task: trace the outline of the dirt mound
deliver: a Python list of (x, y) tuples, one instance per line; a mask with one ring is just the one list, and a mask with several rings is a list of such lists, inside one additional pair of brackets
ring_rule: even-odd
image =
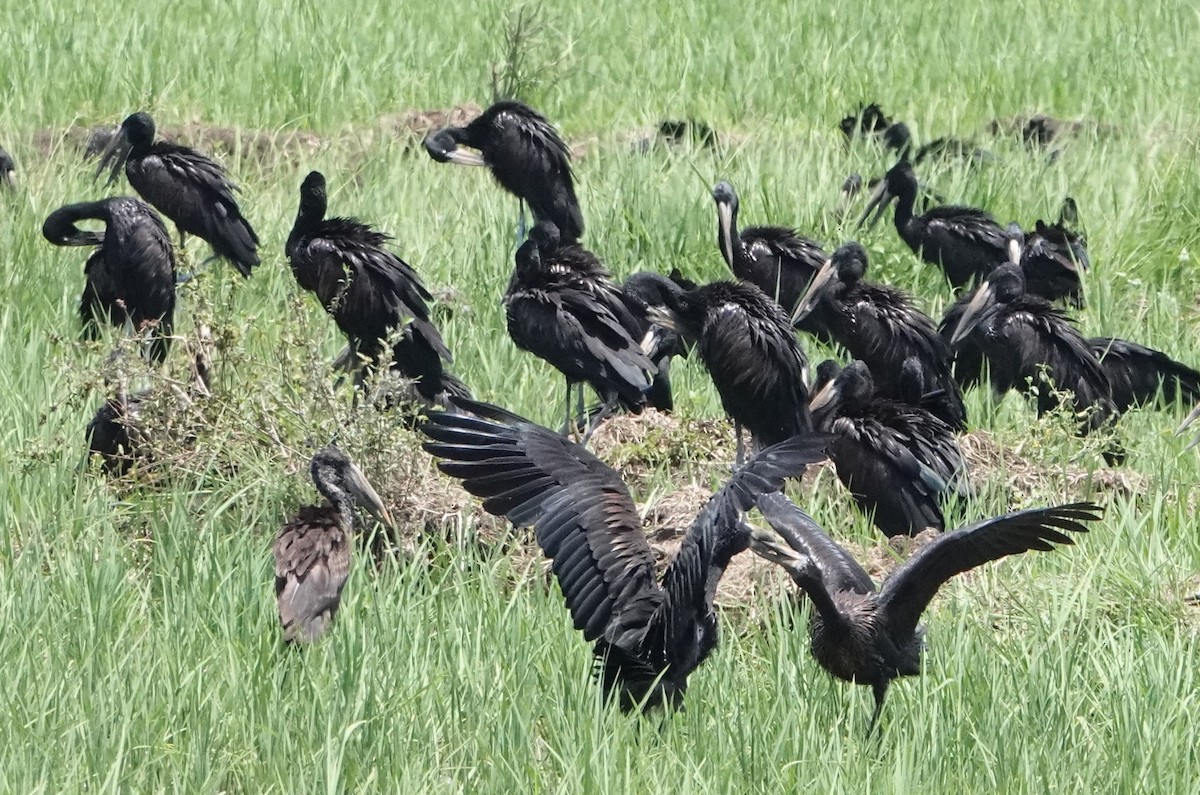
[(997, 483), (1005, 485), (1011, 503), (1017, 504), (1036, 495), (1044, 495), (1047, 491), (1067, 489), (1074, 494), (1084, 493), (1091, 489), (1127, 496), (1143, 493), (1148, 485), (1144, 476), (1129, 470), (1105, 468), (1090, 470), (1077, 466), (1056, 467), (1049, 468), (1038, 458), (1025, 456), (1020, 447), (1009, 447), (1000, 442), (991, 431), (978, 430), (959, 436), (959, 443), (967, 462), (969, 475), (975, 483)]

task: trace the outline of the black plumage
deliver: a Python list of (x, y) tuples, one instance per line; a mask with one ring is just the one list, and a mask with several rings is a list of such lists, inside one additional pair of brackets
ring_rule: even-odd
[[(425, 139), (424, 146), (433, 159), (440, 162), (488, 166), (499, 185), (529, 205), (535, 223), (549, 221), (557, 227), (564, 243), (576, 242), (585, 231), (582, 213), (575, 195), (569, 149), (553, 126), (539, 113), (521, 102), (505, 100), (494, 104), (464, 127), (448, 127), (433, 132)], [(477, 150), (478, 154), (463, 150), (461, 145)]]
[(713, 380), (725, 411), (735, 423), (740, 461), (741, 457), (741, 427), (748, 429), (756, 446), (768, 446), (811, 430), (806, 381), (807, 359), (781, 307), (750, 282), (719, 281), (667, 297), (671, 317), (686, 338), (695, 342), (695, 349)]
[(917, 176), (908, 160), (901, 160), (887, 172), (859, 221), (860, 226), (874, 211), (873, 226), (892, 200), (896, 198), (895, 223), (897, 231), (906, 244), (925, 261), (940, 266), (953, 286), (960, 287), (984, 278), (996, 267), (1009, 260), (1009, 234), (989, 214), (977, 209), (959, 206), (935, 207), (918, 216), (913, 214), (918, 188)]
[(736, 277), (754, 284), (783, 307), (789, 314), (794, 309), (801, 295), (828, 256), (819, 244), (798, 235), (794, 229), (777, 226), (765, 226), (738, 228), (739, 200), (731, 184), (721, 181), (713, 188), (712, 195), (717, 208), (718, 228), (718, 246), (728, 266)]
[[(1026, 293), (1021, 267), (1009, 264), (994, 271), (966, 305), (950, 339), (953, 348), (968, 340), (977, 345), (988, 365), (988, 377), (997, 395), (1014, 389), (1024, 394), (1035, 392), (1039, 415), (1059, 407), (1059, 389), (1071, 393), (1073, 411), (1081, 416), (1080, 433), (1086, 433), (1108, 425), (1119, 414), (1112, 398), (1110, 381), (1092, 349), (1064, 314), (1044, 299)], [(1105, 456), (1112, 462), (1121, 460), (1120, 452), (1111, 451)]]
[(830, 379), (830, 368), (821, 367), (820, 378), (829, 381), (814, 395), (811, 407), (816, 428), (835, 436), (829, 450), (839, 478), (851, 493), (856, 504), (886, 536), (914, 535), (928, 528), (943, 530), (945, 523), (941, 503), (954, 499), (965, 502), (971, 497), (965, 462), (951, 427), (926, 410), (876, 394), (871, 372), (863, 362), (856, 360)]
[(573, 387), (580, 385), (579, 403), (582, 407), (582, 383), (590, 384), (600, 396), (603, 406), (589, 428), (589, 432), (618, 405), (635, 412), (644, 408), (655, 366), (641, 345), (643, 337), (633, 310), (636, 306), (622, 291), (596, 257), (576, 244), (563, 244), (553, 223), (539, 222), (516, 253), (514, 272), (504, 298), (508, 332), (517, 346), (548, 362), (565, 375), (567, 387), (567, 427), (572, 427), (571, 402)]
[(719, 580), (733, 556), (746, 549), (750, 529), (740, 518), (760, 494), (781, 488), (785, 477), (795, 477), (824, 456), (822, 439), (797, 438), (763, 451), (737, 472), (709, 501), (693, 523), (659, 585), (654, 576), (654, 557), (630, 493), (618, 474), (585, 449), (559, 435), (495, 406), (465, 402), (459, 406), (475, 415), (437, 413), (424, 425), (425, 449), (440, 460), (440, 470), (463, 481), (464, 488), (482, 499), (485, 511), (508, 518), (517, 526), (536, 526), (536, 539), (551, 563), (576, 628), (594, 643), (597, 672), (606, 693), (618, 696), (623, 708), (680, 703), (690, 674), (709, 657), (719, 638), (713, 599)]
[(234, 193), (239, 190), (219, 164), (191, 148), (166, 141), (155, 142), (155, 123), (148, 113), (138, 112), (127, 117), (103, 154), (96, 175), (111, 164), (111, 185), (123, 165), (130, 184), (139, 195), (177, 226), (181, 234), (192, 234), (209, 243), (217, 257), (225, 258), (245, 277), (260, 261), (257, 253), (258, 237), (242, 214)]
[(1126, 340), (1108, 337), (1088, 338), (1087, 344), (1096, 357), (1110, 384), (1112, 399), (1118, 411), (1122, 413), (1135, 406), (1170, 405), (1181, 402), (1189, 405), (1200, 400), (1200, 373), (1195, 369), (1173, 359), (1160, 351)]
[[(85, 436), (90, 456), (99, 456), (105, 474), (118, 477), (124, 475), (136, 464), (153, 464), (155, 448), (163, 448), (161, 440), (155, 438), (162, 430), (146, 421), (145, 410), (157, 396), (153, 386), (130, 394), (127, 388), (127, 375), (122, 365), (124, 354), (119, 348), (110, 359), (110, 365), (116, 365), (116, 378), (107, 377), (106, 381), (113, 388), (113, 396), (104, 401), (86, 427)], [(210, 389), (212, 337), (208, 327), (202, 323), (196, 331), (196, 344), (193, 357), (191, 379), (186, 392), (173, 385), (168, 395), (177, 402), (157, 415), (160, 419), (164, 413), (174, 419), (195, 399), (207, 399), (211, 394)], [(195, 437), (190, 435), (185, 441), (191, 443)]]
[(628, 277), (622, 284), (622, 291), (628, 303), (632, 302), (631, 313), (638, 326), (642, 348), (656, 368), (651, 385), (646, 394), (648, 404), (664, 412), (673, 411), (673, 397), (670, 375), (671, 359), (677, 356), (687, 358), (688, 347), (682, 337), (674, 330), (661, 325), (653, 319), (654, 311), (668, 308), (666, 294), (678, 294), (683, 289), (670, 279), (659, 274), (650, 272), (637, 272)]
[(875, 137), (879, 138), (892, 124), (877, 103), (872, 103), (861, 106), (858, 111), (842, 118), (839, 123), (839, 128), (849, 141), (861, 138)]
[[(150, 357), (160, 363), (165, 359), (170, 345), (176, 296), (176, 270), (175, 255), (167, 230), (156, 212), (144, 202), (130, 197), (114, 197), (97, 201), (66, 205), (51, 213), (43, 223), (43, 236), (55, 246), (94, 246), (95, 250), (89, 257), (84, 269), (86, 282), (79, 307), (85, 338), (95, 338), (100, 323), (131, 327), (138, 334), (149, 328), (151, 338)], [(82, 220), (98, 220), (106, 225), (103, 233), (80, 229), (75, 225)]]
[(918, 620), (940, 587), (954, 576), (994, 560), (1032, 550), (1049, 551), (1057, 545), (1073, 545), (1071, 534), (1087, 532), (1086, 523), (1101, 519), (1101, 507), (1087, 502), (1013, 512), (939, 535), (899, 566), (878, 591), (867, 572), (810, 517), (779, 493), (759, 497), (758, 508), (787, 546), (780, 544), (776, 535), (759, 531), (752, 534), (751, 549), (783, 567), (812, 601), (814, 608), (809, 627), (812, 654), (819, 664), (834, 677), (872, 688), (875, 702), (868, 735), (877, 723), (890, 682), (899, 677), (919, 675), (925, 632)]
[(821, 268), (795, 308), (793, 319), (808, 318), (810, 325), (821, 327), (829, 337), (847, 349), (852, 358), (864, 361), (873, 375), (876, 388), (881, 395), (906, 401), (901, 384), (902, 366), (920, 367), (921, 396), (930, 395), (931, 410), (943, 421), (960, 430), (966, 427), (966, 411), (961, 391), (951, 374), (951, 350), (938, 333), (931, 319), (917, 308), (908, 294), (896, 288), (863, 280), (868, 264), (866, 251), (857, 243), (849, 243), (838, 248)]
[(1040, 219), (1036, 221), (1034, 230), (1025, 232), (1017, 241), (1019, 245), (1019, 262), (1025, 274), (1027, 292), (1051, 301), (1064, 300), (1076, 307), (1085, 307), (1084, 289), (1081, 273), (1091, 268), (1084, 237), (1068, 228), (1066, 220), (1073, 211), (1074, 203), (1068, 196), (1058, 222), (1049, 225)]
[(349, 340), (352, 360), (364, 359), (373, 367), (390, 350), (392, 368), (406, 378), (413, 379), (416, 395), (426, 404), (448, 406), (447, 396), (470, 397), (468, 389), (444, 367), (453, 358), (431, 319), (427, 302), (432, 299), (415, 270), (384, 245), (392, 238), (353, 218), (327, 218), (327, 187), (323, 174), (313, 171), (301, 183), (298, 215), (284, 248), (293, 273), (301, 288), (313, 293)]
[(313, 456), (310, 466), (311, 478), (327, 504), (305, 506), (277, 532), (273, 546), (276, 599), (285, 642), (313, 642), (327, 630), (340, 606), (340, 597), (350, 570), (355, 501), (389, 526), (391, 519), (381, 499), (359, 468), (336, 446), (330, 445), (320, 450)]

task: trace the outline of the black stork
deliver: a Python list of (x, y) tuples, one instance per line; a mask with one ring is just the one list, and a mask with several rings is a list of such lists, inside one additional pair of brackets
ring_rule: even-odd
[(582, 384), (591, 384), (604, 404), (585, 432), (585, 439), (618, 404), (636, 413), (646, 405), (646, 397), (656, 368), (641, 344), (644, 336), (631, 308), (632, 304), (594, 254), (573, 243), (563, 244), (553, 223), (542, 221), (535, 225), (515, 256), (515, 268), (504, 298), (508, 332), (516, 345), (550, 363), (565, 376), (567, 388), (566, 429), (575, 426), (571, 415), (572, 391), (579, 386), (579, 415), (583, 414)]
[(331, 445), (318, 451), (311, 460), (310, 473), (317, 490), (326, 499), (326, 504), (304, 506), (277, 531), (273, 546), (276, 599), (285, 641), (305, 643), (315, 641), (328, 629), (340, 606), (340, 598), (350, 570), (354, 515), (353, 507), (356, 502), (389, 527), (393, 522), (382, 500), (360, 469), (337, 446)]
[[(1038, 415), (1059, 407), (1058, 389), (1071, 392), (1074, 413), (1083, 416), (1079, 433), (1084, 434), (1106, 426), (1119, 415), (1113, 400), (1111, 383), (1092, 349), (1064, 314), (1047, 301), (1026, 292), (1024, 274), (1019, 266), (1008, 264), (994, 270), (965, 307), (951, 339), (952, 349), (968, 341), (977, 346), (988, 363), (988, 376), (997, 395), (1010, 391), (1036, 392)], [(1109, 463), (1119, 462), (1124, 455), (1111, 449), (1104, 454)]]
[(221, 166), (206, 156), (188, 147), (165, 141), (155, 142), (155, 123), (149, 114), (140, 111), (126, 118), (102, 155), (96, 174), (111, 166), (109, 185), (114, 184), (122, 166), (131, 185), (139, 195), (176, 225), (181, 235), (181, 247), (184, 234), (195, 235), (210, 244), (216, 257), (225, 258), (246, 278), (259, 263), (257, 235), (242, 214), (234, 194), (238, 189)]
[(444, 367), (453, 359), (430, 315), (427, 302), (432, 299), (415, 270), (384, 245), (392, 238), (353, 218), (327, 217), (327, 187), (324, 175), (313, 170), (301, 184), (298, 214), (284, 249), (294, 276), (301, 288), (313, 293), (349, 340), (352, 360), (364, 359), (373, 366), (384, 356), (391, 338), (391, 367), (403, 376), (413, 380), (417, 395), (427, 404), (447, 407), (449, 396), (470, 397), (468, 389)]
[(793, 310), (802, 293), (828, 256), (819, 244), (798, 235), (794, 229), (778, 226), (761, 226), (738, 229), (739, 200), (732, 184), (722, 181), (713, 188), (712, 195), (717, 208), (718, 228), (718, 245), (727, 265), (736, 277), (756, 285), (789, 313)]
[[(925, 409), (877, 395), (871, 371), (862, 361), (854, 361), (832, 377), (814, 396), (810, 406), (817, 429), (835, 436), (828, 452), (839, 477), (859, 508), (886, 536), (915, 535), (930, 527), (939, 531), (946, 527), (941, 503), (954, 499), (965, 504), (971, 497), (965, 462), (952, 428)], [(822, 380), (831, 378), (828, 366), (819, 369)]]
[(1009, 260), (1009, 233), (987, 213), (977, 209), (953, 205), (932, 208), (917, 217), (912, 213), (918, 190), (918, 181), (912, 166), (907, 160), (901, 160), (887, 172), (859, 221), (860, 226), (875, 212), (869, 225), (874, 226), (892, 200), (896, 199), (895, 226), (903, 241), (926, 262), (940, 266), (953, 286), (959, 288), (984, 278), (994, 269)]
[(473, 402), (458, 402), (468, 414), (434, 413), (422, 429), (431, 440), (423, 445), (446, 474), (463, 480), (464, 489), (481, 498), (486, 512), (509, 518), (518, 527), (535, 526), (537, 542), (551, 563), (576, 628), (595, 644), (596, 671), (606, 694), (618, 696), (622, 708), (680, 705), (689, 675), (705, 661), (718, 643), (718, 626), (713, 604), (716, 588), (732, 557), (746, 549), (750, 530), (741, 517), (761, 494), (781, 488), (786, 477), (801, 476), (807, 466), (824, 458), (824, 439), (798, 437), (762, 451), (736, 472), (700, 511), (659, 584), (654, 575), (654, 556), (628, 488), (617, 473), (577, 443), (497, 407)]
[(720, 396), (724, 410), (734, 422), (737, 441), (737, 464), (743, 460), (742, 427), (749, 429), (754, 446), (768, 446), (812, 430), (808, 406), (807, 359), (781, 307), (750, 282), (719, 281), (666, 297), (668, 308), (662, 316), (663, 323), (674, 324), (686, 340), (692, 341)]
[[(111, 197), (99, 201), (70, 204), (57, 209), (46, 218), (42, 231), (45, 238), (56, 246), (95, 246), (84, 268), (86, 282), (79, 307), (85, 338), (95, 339), (100, 323), (131, 327), (138, 334), (151, 327), (150, 358), (159, 364), (165, 359), (170, 345), (176, 296), (176, 265), (174, 251), (166, 228), (157, 213), (143, 201), (130, 197)], [(75, 224), (85, 220), (96, 220), (106, 225), (103, 233), (81, 229)]]
[(1100, 520), (1103, 511), (1097, 504), (1084, 502), (1012, 512), (939, 535), (895, 570), (879, 590), (859, 563), (803, 511), (781, 493), (759, 496), (757, 506), (775, 532), (753, 531), (750, 549), (784, 568), (815, 605), (809, 627), (812, 654), (822, 668), (838, 679), (872, 688), (875, 704), (867, 735), (876, 727), (890, 683), (896, 678), (920, 675), (925, 631), (919, 618), (943, 584), (953, 577), (994, 560), (1032, 550), (1045, 551), (1074, 543), (1070, 534), (1088, 532), (1086, 523)]
[(0, 147), (0, 186), (11, 190), (15, 190), (17, 186), (17, 178), (15, 164), (10, 154)]
[(851, 357), (865, 362), (873, 375), (876, 388), (885, 397), (908, 400), (901, 382), (903, 367), (919, 366), (922, 395), (940, 390), (934, 411), (940, 419), (959, 431), (966, 427), (966, 411), (960, 388), (951, 373), (951, 351), (937, 331), (932, 320), (917, 308), (908, 294), (896, 288), (863, 280), (868, 267), (867, 252), (858, 244), (852, 242), (839, 247), (822, 266), (797, 305), (792, 317), (794, 322), (807, 317), (810, 325), (820, 326), (829, 337), (847, 349)]
[[(494, 104), (465, 127), (448, 127), (430, 133), (424, 141), (425, 149), (435, 161), (488, 167), (499, 185), (529, 206), (535, 223), (549, 221), (560, 230), (561, 239), (567, 243), (576, 242), (583, 234), (584, 222), (574, 188), (569, 149), (553, 126), (540, 113), (519, 101), (505, 100)], [(464, 150), (464, 146), (477, 151)]]

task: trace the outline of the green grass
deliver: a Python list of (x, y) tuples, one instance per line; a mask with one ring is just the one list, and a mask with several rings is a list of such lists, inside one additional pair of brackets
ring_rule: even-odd
[[(5, 791), (749, 792), (754, 791), (1194, 791), (1200, 772), (1194, 743), (1198, 617), (1178, 597), (1196, 589), (1200, 550), (1195, 504), (1200, 458), (1170, 433), (1181, 413), (1136, 412), (1122, 421), (1132, 492), (1098, 492), (1109, 513), (1076, 548), (992, 566), (951, 584), (930, 612), (925, 675), (893, 687), (878, 742), (864, 741), (870, 693), (830, 680), (809, 657), (802, 619), (767, 597), (726, 612), (722, 647), (694, 677), (683, 714), (635, 719), (604, 704), (590, 678), (588, 651), (539, 567), (513, 543), (480, 542), (471, 517), (411, 525), (407, 551), (376, 568), (357, 566), (331, 637), (303, 652), (281, 648), (271, 589), (270, 539), (283, 518), (311, 496), (305, 457), (336, 433), (395, 504), (435, 475), (409, 431), (331, 391), (327, 364), (342, 344), (331, 322), (294, 284), (281, 253), (304, 173), (318, 167), (329, 176), (332, 212), (358, 215), (397, 236), (397, 250), (434, 285), (459, 291), (442, 326), (460, 374), (477, 393), (548, 423), (558, 417), (561, 383), (548, 366), (514, 349), (497, 302), (511, 266), (516, 205), (482, 171), (444, 167), (380, 134), (384, 114), (485, 101), (507, 7), (503, 4), (409, 4), (395, 14), (347, 2), (259, 5), (149, 0), (134, 7), (102, 1), (0, 7), (0, 141), (22, 168), (23, 191), (0, 197), (0, 625), (0, 784)], [(887, 161), (869, 148), (845, 148), (834, 124), (859, 102), (877, 99), (925, 140), (940, 134), (980, 135), (992, 117), (1037, 111), (1118, 125), (1117, 137), (1074, 141), (1052, 165), (1006, 140), (979, 139), (1003, 159), (975, 174), (951, 167), (925, 177), (945, 196), (1026, 223), (1053, 215), (1064, 192), (1079, 200), (1094, 260), (1084, 332), (1128, 337), (1200, 363), (1200, 222), (1198, 14), (1179, 3), (946, 4), (868, 0), (824, 6), (739, 3), (544, 4), (551, 35), (534, 50), (557, 78), (533, 99), (587, 155), (576, 164), (589, 244), (622, 276), (642, 267), (709, 278), (722, 274), (709, 187), (723, 177), (741, 189), (744, 223), (788, 223), (832, 244), (855, 234), (830, 213), (846, 172), (880, 173)], [(244, 284), (219, 265), (181, 293), (182, 333), (203, 316), (219, 337), (216, 396), (203, 410), (194, 451), (177, 455), (166, 477), (132, 488), (79, 469), (83, 428), (104, 393), (100, 373), (117, 335), (91, 345), (76, 341), (82, 252), (50, 248), (38, 229), (56, 206), (106, 194), (71, 148), (38, 149), (39, 130), (115, 121), (144, 106), (163, 124), (193, 120), (254, 130), (312, 130), (326, 142), (312, 154), (222, 158), (245, 189), (243, 206), (263, 237), (264, 265)], [(1041, 469), (1012, 488), (1005, 469), (975, 473), (987, 511), (1093, 495), (1081, 474), (1101, 467), (1098, 444), (1084, 444), (1019, 400), (968, 395), (974, 421)], [(907, 287), (935, 314), (949, 299), (947, 288), (884, 226), (864, 236), (874, 277)], [(630, 140), (662, 119), (694, 115), (727, 138), (721, 150), (633, 155)], [(874, 533), (827, 480), (808, 506), (838, 537), (873, 545)], [(676, 378), (681, 417), (718, 417), (720, 407), (703, 371), (688, 362)], [(694, 480), (710, 486), (712, 466), (656, 467), (648, 487), (659, 494)], [(186, 377), (186, 354), (172, 354), (172, 373)]]

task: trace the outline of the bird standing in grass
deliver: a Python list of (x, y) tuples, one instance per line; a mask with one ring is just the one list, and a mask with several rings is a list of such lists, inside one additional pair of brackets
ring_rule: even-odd
[(983, 279), (993, 270), (1009, 259), (1009, 233), (988, 214), (981, 210), (960, 206), (935, 207), (918, 216), (913, 213), (919, 185), (913, 167), (907, 160), (903, 159), (888, 171), (859, 220), (860, 227), (874, 213), (870, 226), (876, 223), (893, 199), (897, 201), (894, 220), (897, 231), (906, 244), (926, 262), (939, 266), (954, 287), (959, 288)]
[(566, 432), (577, 424), (572, 417), (572, 391), (578, 387), (578, 417), (584, 416), (582, 386), (586, 382), (596, 390), (603, 402), (599, 413), (589, 421), (585, 439), (618, 404), (635, 413), (643, 409), (656, 367), (640, 344), (645, 335), (633, 313), (638, 305), (623, 293), (597, 258), (577, 244), (563, 244), (554, 225), (544, 221), (537, 223), (515, 255), (515, 269), (503, 299), (508, 331), (516, 345), (550, 363), (566, 377)]
[(275, 585), (279, 615), (285, 640), (291, 642), (311, 642), (320, 637), (328, 628), (340, 606), (340, 597), (349, 573), (354, 519), (353, 505), (355, 501), (386, 525), (391, 526), (391, 518), (381, 499), (359, 468), (336, 446), (330, 445), (320, 450), (313, 456), (310, 467), (311, 478), (327, 504), (305, 506), (277, 532), (273, 546)]
[(384, 246), (391, 238), (354, 218), (327, 218), (327, 188), (324, 176), (314, 170), (301, 183), (299, 210), (284, 250), (299, 286), (315, 295), (350, 341), (349, 357), (356, 367), (361, 357), (373, 368), (391, 348), (391, 367), (406, 378), (413, 379), (417, 396), (427, 405), (448, 406), (448, 396), (469, 397), (467, 387), (444, 368), (453, 359), (431, 318), (427, 302), (432, 298), (413, 268)]
[(654, 575), (654, 556), (630, 493), (618, 474), (584, 448), (551, 431), (492, 405), (459, 401), (460, 414), (434, 413), (424, 427), (426, 450), (440, 460), (438, 466), (445, 474), (462, 479), (465, 490), (483, 499), (484, 509), (521, 527), (535, 525), (537, 542), (551, 563), (575, 625), (594, 646), (598, 675), (606, 694), (617, 695), (623, 708), (680, 704), (690, 674), (705, 661), (718, 642), (717, 616), (712, 605), (716, 588), (732, 557), (746, 549), (750, 530), (741, 517), (761, 494), (781, 488), (786, 477), (800, 477), (808, 465), (823, 459), (825, 439), (797, 437), (762, 451), (731, 477), (698, 514), (659, 584)]
[(861, 361), (854, 361), (835, 375), (825, 363), (817, 370), (826, 383), (814, 396), (810, 406), (816, 428), (834, 435), (829, 451), (839, 477), (859, 507), (886, 536), (915, 535), (928, 528), (943, 530), (945, 523), (941, 503), (956, 499), (964, 504), (971, 496), (965, 462), (952, 428), (926, 410), (876, 394), (871, 370)]
[[(1078, 433), (1083, 435), (1109, 425), (1120, 414), (1113, 400), (1110, 380), (1091, 347), (1065, 315), (1044, 299), (1026, 294), (1024, 276), (1020, 267), (1008, 264), (993, 271), (966, 305), (956, 325), (950, 342), (953, 349), (967, 343), (978, 347), (989, 366), (988, 377), (997, 396), (1011, 390), (1036, 395), (1039, 416), (1058, 407), (1060, 403), (1059, 390), (1070, 392), (1074, 412), (1082, 417)], [(1114, 448), (1104, 454), (1109, 463), (1119, 463), (1124, 454)]]
[(826, 261), (827, 255), (820, 245), (798, 235), (794, 229), (776, 226), (763, 226), (738, 229), (739, 198), (729, 182), (720, 182), (713, 188), (712, 195), (717, 208), (718, 224), (718, 246), (729, 268), (737, 278), (754, 284), (783, 307), (786, 313), (791, 313), (816, 272)]
[(780, 492), (760, 496), (756, 505), (776, 533), (752, 532), (751, 548), (759, 555), (783, 567), (814, 604), (809, 629), (812, 653), (817, 662), (834, 677), (872, 688), (875, 704), (867, 735), (876, 727), (890, 683), (898, 677), (919, 675), (925, 629), (917, 624), (923, 612), (942, 585), (955, 576), (994, 560), (1031, 550), (1050, 551), (1056, 546), (1074, 544), (1070, 534), (1088, 532), (1085, 523), (1100, 520), (1103, 509), (1092, 503), (1073, 503), (1056, 507), (1017, 511), (939, 535), (897, 568), (878, 591), (868, 574), (842, 547), (832, 540), (815, 521)]
[[(159, 364), (165, 359), (170, 345), (176, 296), (176, 270), (175, 255), (167, 230), (156, 212), (143, 201), (129, 197), (113, 197), (94, 202), (69, 204), (51, 213), (43, 223), (43, 237), (56, 246), (95, 246), (95, 251), (89, 256), (84, 270), (86, 282), (79, 309), (85, 338), (95, 339), (100, 322), (118, 326), (128, 325), (138, 333), (152, 325), (150, 358)], [(80, 220), (98, 220), (106, 225), (103, 233), (77, 228)]]
[(751, 282), (718, 281), (692, 290), (665, 295), (668, 309), (659, 315), (663, 323), (677, 328), (687, 340), (695, 341), (695, 349), (709, 373), (720, 396), (724, 410), (734, 422), (737, 448), (735, 463), (741, 464), (744, 454), (741, 428), (749, 429), (753, 448), (769, 446), (813, 429), (808, 406), (807, 359), (782, 308)]
[[(499, 184), (529, 206), (535, 224), (548, 220), (557, 227), (564, 243), (574, 243), (583, 235), (584, 225), (581, 209), (575, 195), (569, 149), (553, 126), (539, 113), (521, 102), (506, 100), (495, 103), (465, 127), (447, 127), (431, 133), (423, 142), (427, 151), (435, 161), (488, 167)], [(522, 238), (525, 217), (522, 211)]]
[(846, 348), (853, 358), (865, 362), (873, 377), (876, 389), (882, 396), (904, 400), (904, 367), (916, 368), (922, 395), (936, 393), (929, 406), (937, 417), (958, 431), (966, 427), (966, 410), (959, 386), (951, 374), (950, 349), (938, 333), (931, 319), (914, 305), (910, 296), (896, 288), (863, 280), (867, 267), (867, 253), (858, 243), (850, 243), (839, 247), (822, 266), (796, 306), (792, 320), (810, 317), (810, 324), (820, 326), (829, 337)]
[(145, 199), (178, 227), (183, 248), (185, 233), (194, 235), (211, 244), (215, 257), (225, 258), (246, 278), (259, 263), (257, 235), (242, 214), (234, 194), (238, 189), (221, 166), (206, 156), (188, 147), (165, 141), (155, 142), (155, 123), (148, 113), (138, 112), (126, 118), (102, 155), (96, 173), (97, 177), (107, 166), (111, 168), (109, 184), (113, 184), (123, 166), (130, 185)]

